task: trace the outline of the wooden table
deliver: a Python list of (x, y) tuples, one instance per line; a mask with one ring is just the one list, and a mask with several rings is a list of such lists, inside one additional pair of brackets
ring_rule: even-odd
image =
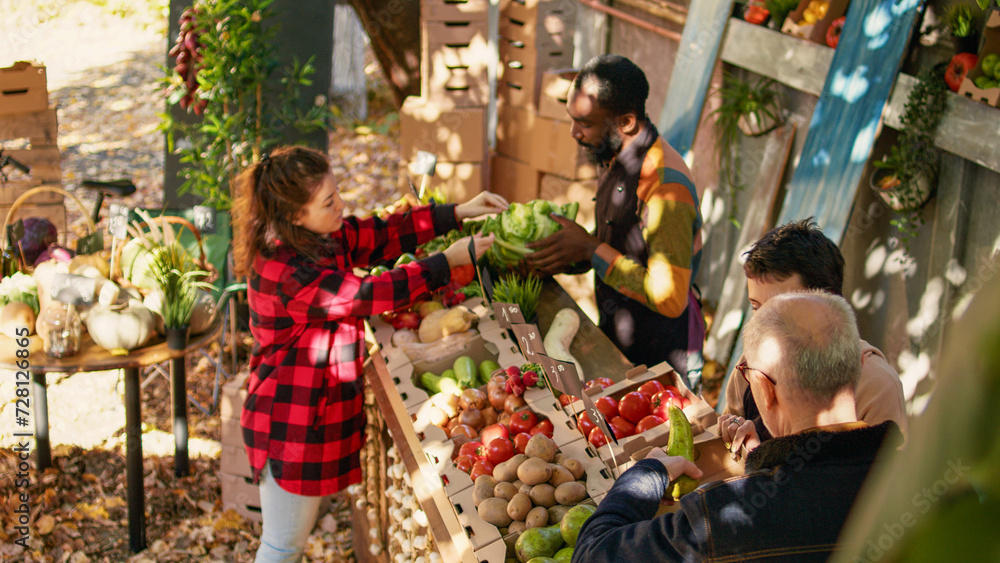
[[(124, 373), (126, 421), (126, 477), (130, 546), (134, 553), (145, 548), (143, 471), (142, 462), (140, 380), (140, 368), (170, 360), (175, 446), (175, 474), (182, 477), (188, 474), (188, 442), (185, 356), (190, 352), (203, 347), (219, 336), (222, 327), (221, 316), (208, 330), (192, 338), (185, 349), (170, 349), (162, 338), (145, 347), (131, 351), (128, 355), (114, 355), (95, 344), (87, 333), (82, 338), (79, 352), (73, 356), (61, 358), (50, 357), (43, 351), (41, 338), (36, 335), (29, 338), (28, 370), (19, 368), (16, 354), (19, 348), (15, 340), (0, 335), (0, 369), (31, 373), (37, 467), (40, 471), (51, 466), (46, 378), (48, 372), (63, 373), (91, 372), (121, 369)], [(31, 437), (26, 432), (14, 436)]]
[[(476, 563), (477, 559), (471, 544), (451, 502), (447, 497), (435, 470), (430, 464), (382, 355), (377, 345), (370, 350), (372, 360), (366, 367), (366, 378), (375, 394), (376, 400), (385, 418), (387, 427), (410, 477), (414, 494), (427, 516), (438, 550), (445, 561)], [(590, 319), (586, 316), (558, 283), (550, 279), (545, 282), (537, 310), (539, 329), (544, 335), (557, 312), (563, 308), (572, 308), (580, 315), (580, 327), (569, 350), (587, 371), (586, 378), (607, 377), (619, 382), (633, 366)]]

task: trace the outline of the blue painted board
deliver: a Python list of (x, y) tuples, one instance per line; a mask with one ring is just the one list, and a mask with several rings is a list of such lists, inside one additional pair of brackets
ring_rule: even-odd
[(657, 124), (659, 132), (681, 155), (686, 157), (692, 146), (700, 119), (710, 80), (734, 0), (697, 0), (691, 2), (678, 51), (671, 74), (666, 99)]
[(829, 239), (839, 244), (846, 227), (854, 197), (870, 154), (882, 113), (900, 68), (916, 18), (921, 9), (922, 0), (854, 0), (850, 6), (840, 42), (832, 60), (820, 98), (814, 111), (800, 159), (789, 185), (778, 225), (813, 215)]

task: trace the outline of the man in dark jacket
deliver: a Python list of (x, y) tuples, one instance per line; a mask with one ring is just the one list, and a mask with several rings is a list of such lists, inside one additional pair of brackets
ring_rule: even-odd
[(891, 420), (874, 427), (858, 421), (853, 393), (860, 371), (860, 347), (854, 312), (843, 298), (821, 292), (783, 294), (772, 298), (753, 315), (744, 332), (746, 363), (740, 366), (762, 408), (763, 422), (774, 437), (748, 453), (745, 476), (707, 484), (681, 498), (678, 512), (653, 518), (669, 482), (683, 473), (700, 478), (698, 467), (682, 458), (668, 456), (658, 449), (623, 474), (582, 529), (572, 561), (825, 561), (837, 547), (838, 536), (857, 494), (883, 442), (894, 447), (902, 438)]

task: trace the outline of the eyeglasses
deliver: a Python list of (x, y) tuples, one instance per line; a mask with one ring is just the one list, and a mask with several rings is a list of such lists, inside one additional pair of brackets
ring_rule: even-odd
[(745, 359), (736, 366), (736, 367), (749, 386), (750, 383), (747, 377), (747, 371), (751, 370), (756, 371), (765, 377), (771, 384), (775, 386), (777, 385), (776, 381), (764, 372), (758, 369), (749, 367)]

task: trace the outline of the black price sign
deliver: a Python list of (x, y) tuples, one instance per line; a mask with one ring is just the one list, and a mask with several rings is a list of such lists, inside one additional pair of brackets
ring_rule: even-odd
[(104, 249), (104, 245), (103, 232), (97, 231), (81, 238), (77, 240), (76, 249), (76, 253), (79, 255), (84, 255), (97, 253)]
[(193, 209), (193, 223), (202, 235), (212, 234), (216, 232), (216, 212), (213, 208), (205, 206), (195, 206)]
[(575, 396), (579, 398), (583, 395), (583, 386), (577, 373), (575, 364), (554, 359), (548, 356), (540, 355), (538, 362), (544, 369), (553, 387), (563, 393)]
[(515, 324), (523, 324), (526, 322), (519, 306), (515, 304), (495, 302), (492, 305), (498, 323), (501, 328), (510, 329)]
[(545, 353), (542, 339), (537, 326), (530, 324), (511, 324), (511, 330), (513, 331), (522, 354), (528, 362), (535, 363), (539, 363), (539, 357)]
[(88, 305), (93, 303), (94, 296), (96, 285), (96, 280), (85, 276), (59, 273), (53, 275), (51, 289), (50, 289), (52, 297), (57, 301), (67, 304), (78, 305)]
[(108, 229), (113, 238), (121, 240), (126, 239), (128, 235), (127, 231), (127, 227), (130, 214), (130, 209), (126, 206), (114, 203), (109, 206)]

